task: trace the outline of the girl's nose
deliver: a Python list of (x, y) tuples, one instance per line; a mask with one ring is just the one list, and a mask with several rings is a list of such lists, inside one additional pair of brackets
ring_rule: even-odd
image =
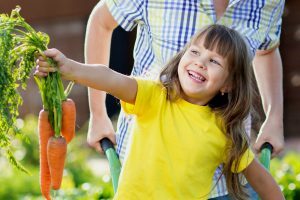
[(206, 67), (204, 63), (200, 61), (196, 61), (195, 60), (194, 65), (202, 69), (206, 70)]

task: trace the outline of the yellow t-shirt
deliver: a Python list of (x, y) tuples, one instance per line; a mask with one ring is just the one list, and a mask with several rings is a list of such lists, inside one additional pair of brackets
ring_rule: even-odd
[[(123, 166), (115, 199), (130, 200), (145, 200), (149, 199), (160, 200), (179, 200), (206, 199), (212, 187), (212, 183), (213, 175), (217, 167), (226, 160), (225, 147), (227, 139), (224, 134), (221, 121), (209, 107), (196, 105), (183, 100), (178, 100), (172, 103), (166, 99), (166, 91), (160, 83), (147, 80), (137, 79), (138, 85), (138, 90), (136, 100), (134, 105), (122, 101), (122, 105), (126, 113), (136, 115), (132, 138), (128, 154)], [(254, 157), (252, 151), (247, 151), (240, 163), (238, 171), (240, 172), (250, 164)]]

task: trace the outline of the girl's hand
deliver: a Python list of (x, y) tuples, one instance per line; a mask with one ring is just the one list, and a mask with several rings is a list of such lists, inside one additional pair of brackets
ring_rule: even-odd
[[(63, 78), (68, 79), (68, 77), (71, 71), (71, 66), (67, 63), (69, 63), (69, 59), (62, 53), (58, 50), (53, 48), (54, 49), (49, 49), (45, 51), (43, 56), (39, 56), (38, 60), (37, 61), (37, 65), (36, 70), (34, 74), (40, 77), (44, 77), (48, 75), (49, 72), (54, 72), (59, 71), (61, 74)], [(47, 61), (47, 57), (50, 58), (52, 58), (57, 64), (57, 66), (50, 66), (52, 65), (48, 62)]]

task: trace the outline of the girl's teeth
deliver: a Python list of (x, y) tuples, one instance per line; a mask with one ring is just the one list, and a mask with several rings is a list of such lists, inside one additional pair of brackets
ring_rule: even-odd
[(189, 72), (190, 76), (191, 76), (196, 79), (198, 80), (205, 81), (205, 78), (202, 76), (192, 72)]

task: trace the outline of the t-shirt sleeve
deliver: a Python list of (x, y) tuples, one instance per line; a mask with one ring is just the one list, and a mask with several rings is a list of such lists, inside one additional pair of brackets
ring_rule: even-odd
[(144, 1), (142, 0), (105, 0), (106, 5), (107, 5), (109, 10), (114, 18), (123, 29), (127, 31), (131, 31), (139, 22), (143, 21), (143, 9)]
[(270, 23), (269, 30), (263, 42), (258, 48), (258, 50), (268, 50), (273, 48), (279, 45), (281, 32), (282, 22), (282, 17), (284, 6), (284, 0), (279, 0), (276, 5), (275, 5), (273, 10), (270, 11), (271, 15), (270, 19)]
[(233, 164), (232, 168), (231, 166), (231, 171), (234, 173), (239, 173), (243, 171), (245, 169), (250, 165), (254, 158), (255, 157), (253, 152), (249, 149), (243, 154), (243, 155), (241, 159), (238, 167), (236, 171), (234, 165), (236, 164)]
[[(255, 157), (255, 156), (251, 149), (249, 147), (242, 156), (242, 159), (241, 157), (238, 167), (237, 165), (237, 169), (235, 169), (235, 165), (236, 161), (234, 161), (231, 167), (231, 172), (235, 173), (239, 173), (241, 172), (249, 166)], [(229, 151), (227, 149), (222, 156), (222, 159), (224, 163), (226, 163), (228, 158), (229, 153), (225, 153)]]
[(131, 114), (140, 115), (145, 113), (150, 109), (154, 109), (156, 108), (155, 103), (159, 98), (159, 97), (162, 93), (162, 86), (157, 82), (150, 80), (135, 78), (136, 79), (138, 84), (138, 88), (135, 103), (133, 104), (128, 103), (123, 101), (121, 101), (121, 105), (126, 114)]

